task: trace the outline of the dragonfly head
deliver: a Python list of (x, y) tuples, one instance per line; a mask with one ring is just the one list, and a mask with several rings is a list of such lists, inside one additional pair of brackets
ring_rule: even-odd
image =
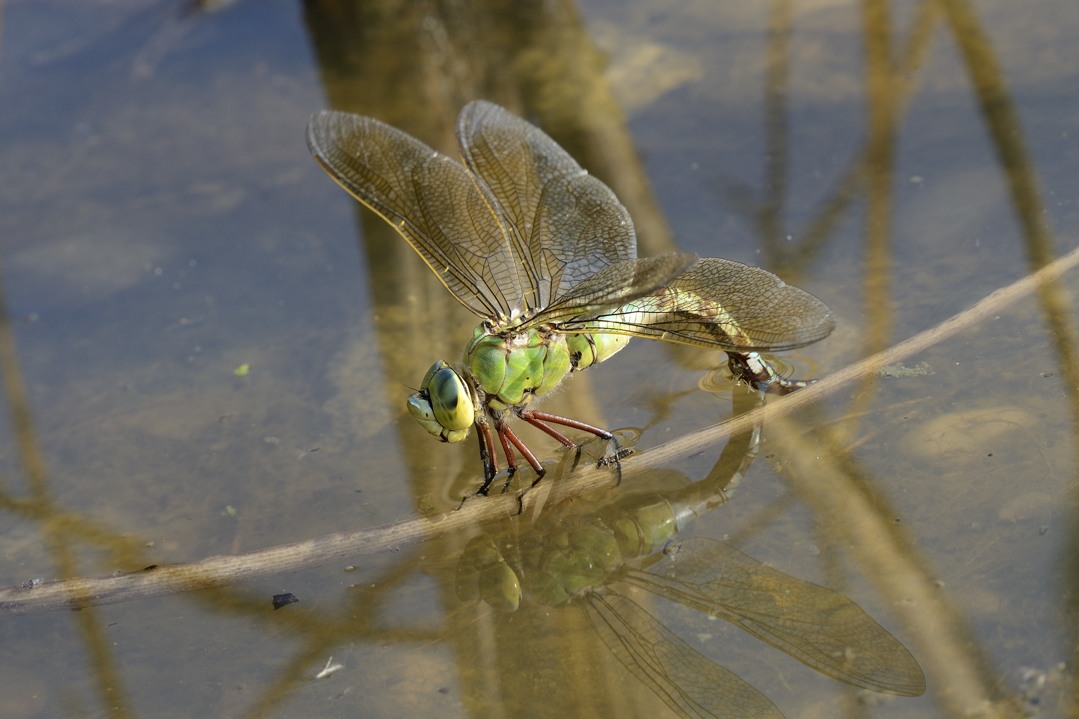
[(459, 373), (440, 359), (428, 371), (421, 384), (420, 390), (409, 397), (407, 406), (410, 413), (423, 428), (444, 442), (460, 442), (466, 437), (475, 419), (475, 405), (471, 391)]

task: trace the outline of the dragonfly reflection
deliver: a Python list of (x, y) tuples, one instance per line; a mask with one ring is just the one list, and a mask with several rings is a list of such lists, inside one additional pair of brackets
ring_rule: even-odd
[[(821, 673), (856, 687), (902, 696), (918, 696), (924, 692), (925, 680), (919, 665), (906, 648), (853, 601), (835, 591), (802, 580), (765, 565), (725, 542), (701, 537), (674, 542), (674, 536), (693, 518), (726, 501), (725, 491), (734, 483), (710, 478), (672, 491), (624, 499), (591, 514), (578, 511), (579, 504), (551, 509), (526, 536), (517, 531), (473, 537), (457, 565), (457, 596), (464, 601), (480, 599), (499, 611), (514, 611), (526, 600), (544, 606), (582, 605), (598, 635), (620, 662), (682, 717), (783, 717), (770, 700), (744, 680), (697, 651), (625, 592), (627, 586), (640, 588), (665, 599), (727, 621)], [(756, 432), (739, 474), (756, 454)]]

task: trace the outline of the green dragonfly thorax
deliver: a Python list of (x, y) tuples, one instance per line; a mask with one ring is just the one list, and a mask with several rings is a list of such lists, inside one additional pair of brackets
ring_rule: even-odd
[[(509, 612), (517, 610), (524, 596), (542, 606), (561, 606), (588, 590), (602, 585), (607, 575), (622, 564), (614, 535), (609, 531), (582, 525), (583, 532), (563, 533), (561, 544), (548, 541), (534, 543), (521, 547), (521, 556), (511, 563), (489, 536), (475, 537), (466, 547), (457, 568), (456, 591), (459, 599), (466, 601), (478, 598), (496, 610)], [(599, 530), (589, 534), (590, 528)]]
[(603, 586), (627, 561), (652, 554), (661, 548), (674, 537), (679, 528), (678, 516), (670, 502), (661, 498), (627, 510), (616, 509), (598, 514), (570, 518), (538, 539), (515, 548), (513, 556), (507, 557), (489, 536), (478, 536), (469, 542), (458, 565), (455, 590), (462, 601), (478, 598), (499, 611), (516, 611), (523, 596), (542, 606), (562, 606), (589, 591)]
[(565, 336), (551, 333), (547, 327), (532, 328), (522, 332), (492, 333), (484, 322), (475, 331), (465, 351), (464, 364), (484, 396), (484, 404), (496, 411), (527, 405), (533, 396), (545, 394), (558, 385), (571, 370), (570, 354)]
[(527, 406), (534, 397), (541, 396), (556, 388), (570, 372), (585, 369), (609, 358), (628, 344), (629, 336), (605, 334), (560, 334), (545, 326), (519, 331), (494, 332), (487, 321), (478, 325), (465, 351), (463, 368), (460, 372), (441, 360), (432, 366), (421, 384), (420, 391), (410, 396), (408, 406), (410, 413), (428, 432), (446, 442), (458, 442), (467, 437), (469, 428), (486, 410), (498, 413)]
[(480, 323), (465, 351), (465, 365), (486, 397), (486, 405), (497, 411), (527, 405), (533, 396), (541, 396), (557, 387), (569, 372), (582, 370), (607, 359), (628, 344), (629, 336), (588, 334), (566, 334), (555, 331), (555, 327), (546, 325), (524, 331), (492, 332), (487, 323)]

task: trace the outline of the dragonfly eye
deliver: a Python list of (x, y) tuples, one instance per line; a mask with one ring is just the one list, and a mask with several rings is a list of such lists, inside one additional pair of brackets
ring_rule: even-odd
[(409, 397), (408, 408), (410, 413), (424, 429), (446, 442), (458, 442), (465, 438), (475, 418), (475, 409), (471, 393), (464, 381), (456, 371), (440, 360), (434, 364), (424, 377), (420, 390)]
[(436, 420), (445, 428), (451, 430), (461, 430), (469, 428), (474, 423), (474, 407), (471, 394), (461, 377), (456, 371), (447, 366), (439, 369), (432, 375), (427, 389), (430, 395), (430, 401)]

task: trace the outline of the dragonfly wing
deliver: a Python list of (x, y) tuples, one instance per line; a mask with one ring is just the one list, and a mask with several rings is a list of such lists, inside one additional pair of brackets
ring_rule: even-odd
[(629, 302), (615, 309), (592, 314), (584, 313), (560, 326), (558, 331), (625, 334), (686, 344), (742, 351), (779, 351), (803, 346), (826, 337), (835, 328), (835, 318), (827, 306), (811, 294), (787, 284), (766, 270), (719, 258), (703, 258), (674, 279), (662, 290)]
[(782, 719), (783, 715), (770, 700), (738, 676), (700, 654), (632, 600), (619, 594), (590, 594), (586, 602), (593, 627), (610, 650), (628, 670), (657, 694), (674, 712), (684, 717), (709, 717), (727, 719)]
[(526, 308), (532, 312), (542, 310), (571, 288), (610, 264), (636, 257), (636, 238), (630, 214), (606, 185), (586, 172), (572, 157), (540, 129), (491, 102), (475, 101), (463, 107), (458, 120), (457, 135), (466, 164), (497, 200), (498, 211), (509, 227), (510, 241), (523, 266)]
[(645, 571), (631, 571), (625, 579), (676, 602), (724, 619), (824, 674), (858, 687), (904, 696), (918, 696), (925, 692), (925, 679), (920, 667), (908, 650), (853, 601), (835, 591), (791, 577), (761, 563), (723, 542), (705, 538), (691, 538), (671, 546), (664, 557)]
[(392, 225), (407, 241), (458, 300), (480, 317), (509, 319), (521, 296), (522, 287), (508, 239), (508, 229), (496, 212), (494, 202), (461, 163), (434, 150), (405, 133), (372, 118), (334, 111), (321, 111), (310, 118), (307, 135), (309, 148), (320, 165), (349, 193)]
[(607, 266), (578, 283), (556, 299), (531, 320), (527, 325), (536, 325), (574, 319), (584, 314), (589, 316), (603, 312), (612, 312), (630, 302), (664, 291), (664, 288), (698, 260), (692, 253), (673, 252), (653, 257), (623, 260)]

